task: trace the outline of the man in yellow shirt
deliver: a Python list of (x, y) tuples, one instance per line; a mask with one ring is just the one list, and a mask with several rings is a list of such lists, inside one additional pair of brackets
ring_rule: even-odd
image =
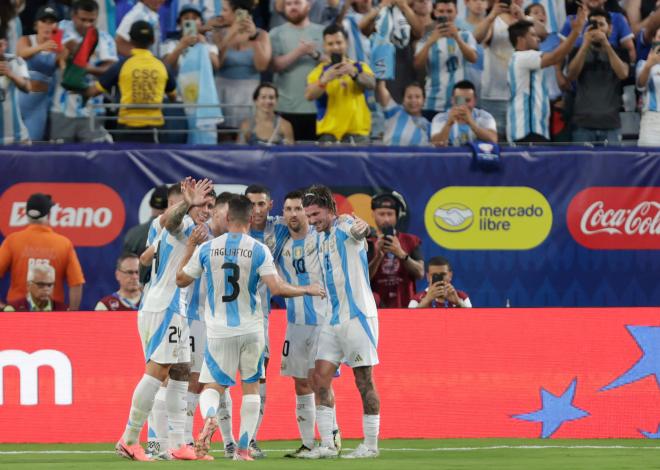
[[(148, 49), (154, 41), (154, 29), (147, 21), (137, 21), (131, 26), (130, 33), (131, 43), (134, 47), (130, 52), (130, 56), (119, 61), (104, 73), (95, 84), (86, 90), (86, 96), (93, 96), (103, 93), (109, 93), (113, 87), (118, 86), (120, 94), (120, 104), (125, 105), (136, 105), (140, 104), (153, 105), (162, 105), (165, 93), (174, 101), (176, 94), (176, 83), (173, 76), (163, 62), (155, 57)], [(115, 140), (121, 141), (144, 142), (157, 142), (157, 135), (154, 130), (163, 127), (164, 121), (162, 109), (157, 107), (138, 108), (134, 107), (120, 107), (118, 114), (118, 131), (125, 131), (116, 133)]]
[(346, 56), (347, 48), (347, 35), (344, 29), (336, 24), (331, 24), (323, 30), (324, 52), (331, 60), (322, 61), (308, 75), (305, 96), (307, 100), (316, 100), (317, 118), (316, 131), (320, 142), (345, 142), (361, 144), (368, 143), (371, 129), (371, 117), (365, 95), (365, 90), (373, 90), (376, 84), (374, 74), (366, 63), (351, 60)]

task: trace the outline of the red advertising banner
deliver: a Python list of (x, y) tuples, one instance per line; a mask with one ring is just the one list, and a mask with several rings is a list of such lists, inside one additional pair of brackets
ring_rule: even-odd
[[(434, 438), (491, 437), (622, 438), (659, 437), (660, 411), (660, 308), (608, 309), (494, 309), (409, 311), (403, 310), (380, 311), (380, 362), (375, 374), (382, 402), (381, 438), (422, 437)], [(1, 314), (0, 323), (5, 334), (0, 337), (0, 442), (111, 442), (117, 440), (125, 425), (134, 386), (144, 372), (134, 313), (70, 313)], [(279, 377), (280, 356), (276, 352), (281, 348), (286, 322), (285, 314), (278, 310), (271, 315), (271, 362), (268, 372), (268, 396), (265, 420), (259, 435), (260, 440), (297, 438), (293, 384), (290, 378)], [(361, 405), (350, 370), (342, 366), (342, 375), (335, 383), (339, 424), (345, 437), (361, 436)], [(240, 391), (232, 390), (236, 421), (240, 404)]]

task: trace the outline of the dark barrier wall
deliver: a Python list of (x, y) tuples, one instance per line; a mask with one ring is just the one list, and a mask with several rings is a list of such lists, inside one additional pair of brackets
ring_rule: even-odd
[[(401, 228), (422, 237), (424, 256), (446, 255), (454, 265), (456, 287), (468, 292), (475, 306), (502, 307), (508, 303), (513, 306), (647, 306), (660, 304), (660, 152), (633, 148), (607, 149), (550, 149), (512, 150), (504, 152), (501, 172), (489, 173), (473, 170), (468, 152), (379, 148), (359, 149), (315, 148), (224, 148), (150, 147), (126, 149), (119, 146), (85, 147), (56, 146), (0, 150), (0, 229), (3, 235), (19, 229), (25, 221), (22, 203), (32, 191), (50, 192), (61, 206), (52, 217), (57, 230), (73, 238), (87, 278), (83, 308), (92, 308), (98, 298), (116, 289), (113, 271), (125, 231), (138, 222), (140, 205), (146, 215), (147, 192), (157, 184), (174, 182), (188, 175), (213, 178), (219, 189), (239, 190), (249, 183), (260, 182), (272, 187), (276, 214), (281, 212), (281, 199), (288, 190), (316, 183), (328, 184), (336, 192), (340, 210), (370, 218), (369, 197), (377, 187), (398, 190), (409, 205), (408, 217), (401, 221)], [(7, 281), (5, 277), (0, 291), (4, 297)]]

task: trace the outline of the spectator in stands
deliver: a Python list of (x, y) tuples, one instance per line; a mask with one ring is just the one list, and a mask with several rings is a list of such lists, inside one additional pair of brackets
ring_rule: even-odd
[(629, 72), (627, 51), (610, 43), (608, 37), (612, 30), (610, 13), (605, 10), (591, 9), (589, 15), (589, 30), (583, 34), (584, 39), (580, 47), (572, 51), (567, 74), (568, 79), (575, 82), (576, 90), (575, 102), (572, 120), (574, 125), (573, 142), (600, 142), (619, 143), (621, 139), (621, 122), (619, 112), (622, 106), (622, 81), (627, 78)]
[(370, 63), (371, 57), (371, 44), (369, 38), (360, 31), (360, 23), (373, 7), (373, 0), (347, 0), (344, 4), (336, 21), (336, 23), (341, 25), (346, 33), (347, 45), (346, 56), (352, 60), (361, 62)]
[(138, 256), (145, 252), (149, 229), (154, 219), (164, 213), (168, 206), (168, 189), (167, 185), (161, 185), (154, 188), (150, 197), (149, 204), (151, 210), (151, 214), (148, 221), (138, 225), (134, 226), (128, 230), (124, 238), (123, 249), (124, 253), (132, 253)]
[(36, 141), (42, 141), (46, 139), (47, 120), (51, 99), (55, 84), (55, 75), (60, 61), (64, 58), (68, 51), (62, 46), (61, 35), (58, 42), (55, 34), (58, 18), (55, 9), (49, 6), (45, 6), (38, 9), (35, 25), (36, 34), (21, 37), (18, 42), (17, 49), (17, 55), (26, 61), (30, 78), (30, 93), (20, 93), (19, 100), (20, 109), (31, 140)]
[[(311, 0), (308, 2), (310, 7), (308, 17), (311, 22), (323, 26), (325, 26), (335, 21), (339, 14), (340, 0)], [(271, 5), (270, 31), (272, 31), (275, 27), (279, 27), (287, 21), (289, 17), (286, 11), (286, 0), (272, 0)]]
[[(150, 24), (144, 21), (137, 21), (131, 26), (130, 33), (132, 48), (130, 52), (131, 57), (122, 59), (107, 70), (94, 85), (87, 89), (86, 96), (94, 96), (108, 92), (115, 86), (119, 87), (121, 105), (161, 105), (166, 92), (171, 100), (175, 99), (176, 83), (165, 65), (150, 52), (148, 48), (154, 42), (154, 31)], [(120, 107), (118, 115), (118, 133), (115, 139), (120, 141), (137, 142), (157, 142), (156, 130), (161, 128), (165, 122), (161, 108), (140, 108)]]
[(13, 54), (15, 53), (18, 40), (21, 34), (22, 27), (18, 13), (25, 5), (25, 0), (10, 0), (2, 3), (2, 7), (0, 9), (0, 36), (7, 41), (6, 52)]
[(250, 116), (250, 109), (248, 105), (255, 88), (259, 85), (261, 72), (266, 71), (271, 61), (272, 53), (271, 43), (268, 33), (256, 27), (250, 14), (253, 7), (253, 0), (223, 0), (222, 20), (228, 27), (223, 29), (216, 35), (215, 40), (219, 49), (220, 59), (220, 66), (216, 79), (216, 84), (220, 101), (224, 106), (225, 126), (235, 129), (239, 127), (242, 121)]
[(570, 52), (579, 36), (586, 21), (586, 9), (581, 8), (577, 16), (573, 22), (571, 34), (553, 51), (548, 53), (539, 52), (539, 38), (533, 23), (526, 20), (520, 20), (509, 27), (509, 37), (515, 51), (511, 58), (509, 69), (511, 96), (507, 112), (507, 137), (509, 142), (548, 142), (550, 137), (549, 126), (549, 109), (548, 94), (543, 74), (536, 73), (545, 68), (561, 62)]
[(126, 57), (131, 56), (131, 50), (136, 47), (130, 34), (132, 26), (135, 22), (140, 21), (146, 22), (151, 26), (153, 39), (147, 48), (151, 51), (154, 56), (158, 57), (160, 50), (161, 35), (160, 20), (158, 13), (159, 8), (165, 3), (165, 0), (140, 0), (124, 15), (116, 31), (116, 40), (117, 50), (120, 55)]
[[(534, 5), (540, 5), (545, 14), (546, 19), (543, 23), (548, 34), (558, 34), (560, 30), (565, 23), (566, 19), (566, 0), (525, 0), (523, 4), (526, 10)], [(534, 16), (525, 11), (525, 16)]]
[(472, 34), (466, 31), (459, 31), (455, 24), (457, 9), (455, 0), (438, 0), (434, 9), (437, 25), (428, 35), (417, 43), (414, 63), (417, 70), (426, 70), (426, 81), (425, 86), (426, 100), (424, 108), (424, 116), (431, 121), (437, 112), (444, 112), (450, 103), (452, 90), (448, 85), (465, 79), (467, 63), (475, 63), (478, 58), (476, 47), (476, 42)]
[(433, 28), (435, 24), (432, 16), (433, 8), (433, 4), (432, 0), (413, 0), (411, 7), (417, 18), (418, 23), (422, 26), (423, 35), (429, 33)]
[(179, 30), (175, 36), (165, 41), (161, 48), (160, 54), (164, 63), (175, 71), (178, 70), (182, 60), (189, 48), (201, 43), (208, 52), (209, 59), (214, 69), (219, 69), (219, 54), (218, 47), (214, 44), (207, 42), (205, 34), (206, 29), (203, 24), (203, 18), (202, 13), (199, 7), (193, 4), (186, 4), (181, 7), (178, 16), (177, 23)]
[(28, 130), (25, 126), (18, 104), (19, 98), (19, 90), (28, 93), (30, 89), (29, 75), (26, 63), (19, 57), (14, 57), (6, 52), (8, 45), (5, 31), (0, 31), (0, 101), (2, 109), (2, 119), (3, 125), (0, 129), (0, 144), (24, 143), (29, 142)]
[(414, 82), (405, 87), (402, 105), (394, 101), (387, 88), (384, 81), (379, 81), (377, 87), (376, 94), (379, 104), (383, 107), (385, 118), (385, 130), (383, 140), (383, 144), (404, 146), (413, 145), (425, 145), (429, 143), (430, 122), (422, 115), (422, 110), (425, 96), (423, 87), (418, 83)]
[[(55, 93), (50, 113), (50, 139), (55, 141), (72, 142), (105, 142), (112, 141), (112, 137), (105, 129), (100, 120), (94, 120), (94, 128), (90, 128), (90, 114), (94, 113), (99, 116), (105, 116), (105, 109), (92, 109), (91, 105), (99, 105), (104, 102), (101, 96), (85, 100), (80, 94), (71, 92), (65, 89), (58, 83)], [(94, 0), (77, 0), (73, 3), (71, 20), (61, 20), (58, 27), (63, 33), (63, 42), (70, 51), (75, 51), (80, 44), (90, 28), (95, 28), (99, 12), (99, 4)], [(88, 86), (93, 84), (95, 77), (100, 77), (112, 65), (118, 61), (115, 40), (108, 32), (98, 30), (98, 42), (94, 51), (90, 57), (86, 68), (87, 74), (84, 80)]]
[(641, 29), (637, 35), (637, 60), (646, 60), (651, 48), (656, 31), (660, 28), (660, 0), (658, 0), (656, 11), (646, 18), (643, 23)]
[[(323, 33), (323, 26), (310, 21), (310, 0), (284, 0), (284, 12), (287, 18), (287, 22), (271, 30), (270, 35), (273, 50), (272, 69), (275, 73), (273, 81), (279, 92), (278, 110), (294, 127), (297, 140), (312, 141), (316, 139), (315, 118), (315, 105), (304, 98), (304, 93), (300, 92), (305, 88), (308, 75), (317, 64), (322, 55)], [(323, 3), (319, 0), (315, 0), (314, 3)]]
[(483, 21), (487, 17), (488, 0), (465, 0), (464, 2), (466, 9), (466, 14), (465, 18), (459, 18), (456, 20), (456, 24), (459, 29), (473, 33), (477, 25)]
[(118, 291), (101, 298), (95, 306), (95, 310), (100, 311), (118, 311), (137, 310), (142, 296), (139, 279), (139, 257), (132, 253), (127, 253), (119, 257), (116, 264), (115, 277), (119, 285)]
[(325, 60), (318, 64), (307, 77), (306, 99), (316, 101), (317, 113), (317, 122), (316, 131), (320, 142), (346, 142), (361, 144), (368, 142), (371, 128), (371, 117), (365, 96), (365, 90), (372, 90), (376, 87), (374, 75), (367, 63), (347, 59), (347, 34), (344, 29), (336, 24), (331, 24), (323, 30), (324, 51), (330, 61)]
[(467, 292), (455, 289), (452, 283), (453, 277), (453, 270), (448, 260), (441, 256), (437, 256), (430, 259), (428, 263), (428, 270), (427, 279), (429, 287), (423, 291), (417, 293), (409, 303), (408, 308), (473, 308)]
[(465, 80), (456, 84), (453, 89), (452, 100), (453, 105), (449, 111), (436, 115), (432, 122), (431, 131), (431, 142), (437, 146), (460, 146), (469, 142), (482, 141), (496, 143), (498, 138), (496, 121), (492, 115), (486, 111), (476, 107), (477, 101), (475, 86), (470, 82)]
[[(624, 3), (625, 12), (631, 28), (635, 35), (646, 29), (654, 14), (660, 12), (660, 0), (626, 0)], [(638, 57), (641, 59), (644, 57)]]
[(50, 196), (37, 192), (29, 197), (26, 206), (27, 227), (20, 231), (9, 234), (0, 246), (0, 277), (10, 270), (10, 284), (7, 298), (8, 302), (21, 301), (27, 294), (27, 287), (26, 282), (29, 267), (41, 264), (51, 265), (55, 269), (54, 288), (52, 298), (60, 303), (64, 303), (64, 283), (66, 279), (69, 289), (69, 305), (72, 310), (78, 310), (81, 302), (83, 287), (85, 281), (80, 264), (72, 243), (68, 238), (54, 232), (52, 228), (48, 226), (51, 208), (55, 205)]
[(415, 292), (415, 282), (424, 278), (424, 263), (420, 247), (422, 241), (415, 235), (401, 232), (395, 229), (399, 220), (404, 214), (406, 208), (405, 203), (401, 196), (395, 192), (386, 192), (375, 195), (372, 199), (371, 206), (376, 227), (374, 236), (368, 239), (368, 251), (369, 269), (371, 288), (379, 298), (379, 307), (386, 308), (406, 308)]
[(33, 264), (28, 268), (27, 277), (27, 294), (21, 298), (8, 303), (4, 308), (4, 312), (40, 312), (63, 311), (67, 310), (66, 304), (53, 299), (52, 296), (55, 283), (55, 269), (51, 266), (47, 264)]
[(643, 104), (639, 138), (638, 144), (641, 146), (660, 146), (660, 109), (659, 105), (660, 101), (660, 29), (657, 29), (653, 41), (653, 49), (649, 52), (646, 60), (642, 60), (637, 64), (636, 75), (636, 81), (638, 89), (643, 93)]
[(240, 130), (239, 142), (251, 145), (269, 145), (294, 144), (294, 131), (291, 123), (279, 115), (275, 111), (278, 100), (278, 90), (272, 83), (262, 83), (254, 90), (253, 99), (255, 106), (255, 116), (241, 123)]

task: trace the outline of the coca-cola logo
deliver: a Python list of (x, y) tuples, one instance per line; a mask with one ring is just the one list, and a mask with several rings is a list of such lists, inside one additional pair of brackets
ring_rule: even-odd
[(26, 211), (26, 202), (30, 195), (39, 192), (51, 195), (56, 204), (50, 211), (48, 222), (55, 231), (67, 237), (77, 246), (101, 246), (110, 243), (120, 234), (125, 222), (125, 208), (122, 200), (114, 190), (106, 185), (94, 183), (19, 183), (8, 188), (0, 200), (0, 230), (4, 236), (16, 231), (23, 230), (28, 223)]
[(570, 232), (576, 241), (587, 248), (594, 249), (624, 250), (631, 249), (660, 249), (660, 187), (592, 187), (584, 190), (577, 194), (569, 204), (567, 212), (567, 224)]

